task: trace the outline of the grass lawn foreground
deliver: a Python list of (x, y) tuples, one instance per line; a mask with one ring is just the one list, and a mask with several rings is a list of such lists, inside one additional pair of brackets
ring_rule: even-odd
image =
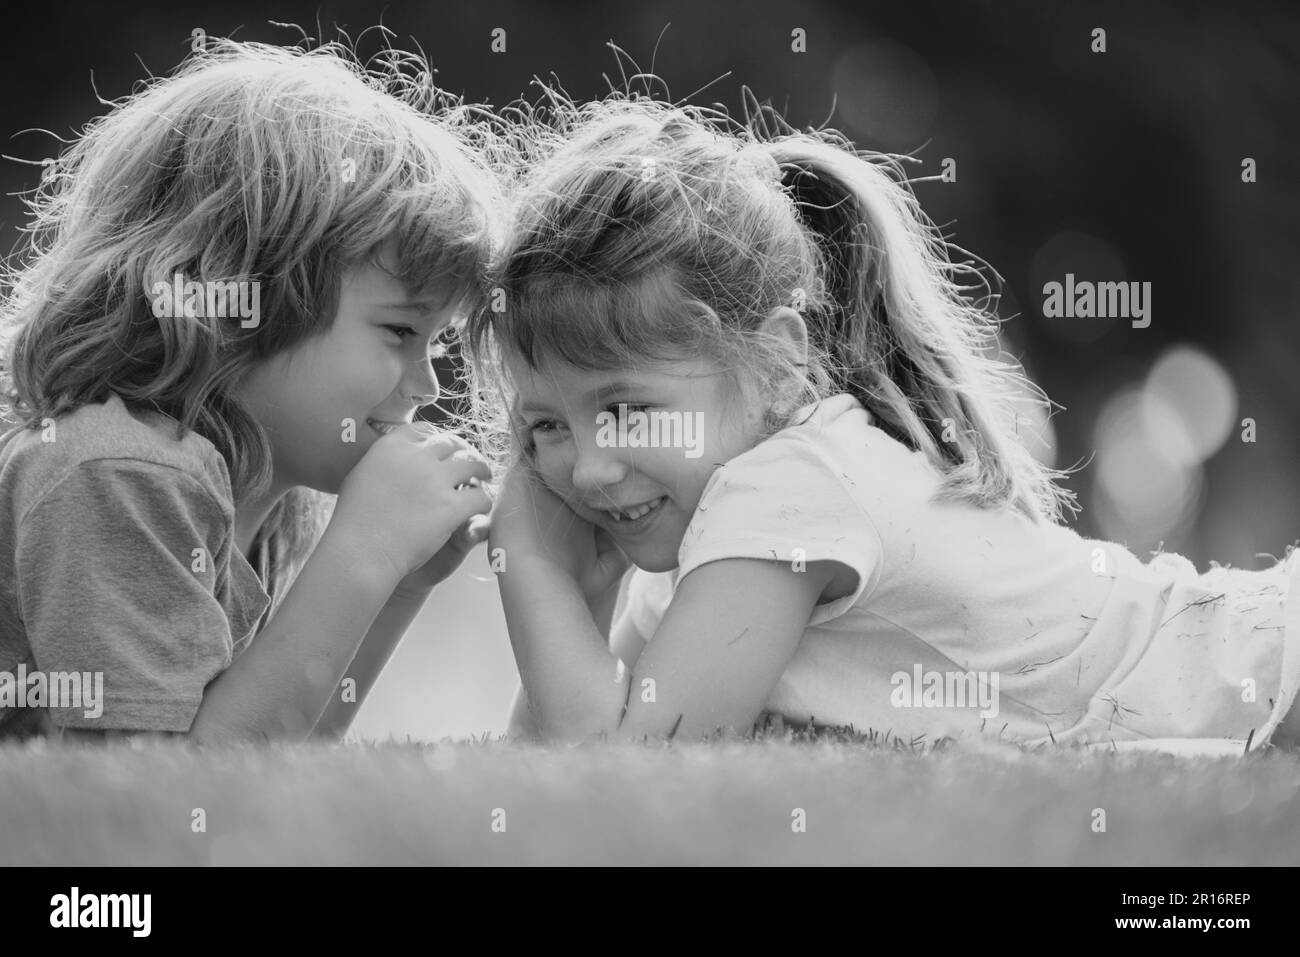
[(252, 746), (194, 749), (179, 745), (56, 746), (39, 740), (0, 747), (0, 865), (339, 865), (611, 864), (1108, 865), (1300, 865), (1300, 755), (1272, 750), (1241, 757), (1185, 757), (1063, 748), (1033, 751), (1001, 745), (909, 747), (862, 735), (785, 733), (744, 740), (621, 746), (536, 747), (485, 739), (434, 744), (403, 742)]

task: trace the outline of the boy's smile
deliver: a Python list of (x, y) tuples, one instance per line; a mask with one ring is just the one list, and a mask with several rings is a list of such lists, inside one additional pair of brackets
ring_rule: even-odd
[(440, 388), (430, 361), (430, 345), (450, 326), (459, 303), (413, 299), (398, 280), (372, 264), (351, 267), (343, 277), (336, 315), (329, 329), (261, 363), (244, 379), (239, 396), (266, 431), (272, 445), (276, 485), (283, 490), (298, 484), (335, 494), (350, 470), (381, 436), (414, 420), (419, 408), (437, 400)]

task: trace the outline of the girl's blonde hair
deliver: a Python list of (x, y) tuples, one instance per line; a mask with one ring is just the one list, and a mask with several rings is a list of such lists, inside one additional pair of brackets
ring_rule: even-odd
[[(979, 270), (950, 260), (948, 245), (920, 209), (895, 157), (858, 151), (834, 131), (795, 133), (766, 107), (743, 125), (719, 113), (618, 94), (580, 107), (554, 93), (545, 108), (525, 113), (522, 172), (504, 252), (491, 278), (500, 309), (483, 308), (466, 328), (480, 428), (488, 435), (510, 435), (506, 359), (516, 356), (532, 366), (553, 357), (586, 369), (630, 368), (649, 360), (708, 355), (733, 372), (742, 396), (759, 396), (771, 413), (769, 433), (789, 424), (792, 412), (805, 402), (842, 390), (853, 394), (873, 413), (879, 427), (914, 450), (922, 450), (946, 474), (938, 500), (964, 500), (983, 506), (1011, 503), (1033, 519), (1057, 521), (1074, 496), (1054, 484), (1060, 473), (1038, 462), (1015, 437), (1017, 386), (1050, 405), (1016, 368), (984, 352), (996, 338), (996, 319), (968, 300), (958, 280)], [(809, 328), (810, 360), (805, 367), (782, 340), (759, 329), (772, 308), (785, 305), (801, 311)]]
[[(498, 188), (479, 152), (474, 110), (433, 89), (423, 59), (390, 49), (363, 65), (345, 44), (287, 48), (213, 38), (169, 77), (152, 79), (87, 126), (30, 198), (29, 243), (7, 267), (0, 326), (5, 335), (6, 419), (28, 427), (117, 393), (125, 402), (163, 412), (211, 441), (226, 459), (236, 494), (267, 488), (272, 472), (267, 436), (231, 391), (252, 365), (331, 327), (346, 266), (377, 261), (384, 242), (395, 239), (398, 255), (387, 269), (412, 290), (473, 299), (500, 233)], [(259, 282), (261, 323), (244, 329), (239, 319), (154, 315), (151, 289), (177, 274), (201, 282)], [(300, 552), (324, 520), (306, 490), (294, 490), (263, 527)]]

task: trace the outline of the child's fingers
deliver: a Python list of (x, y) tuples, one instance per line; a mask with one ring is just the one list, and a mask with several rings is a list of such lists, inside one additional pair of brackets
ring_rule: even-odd
[(397, 430), (398, 433), (413, 441), (430, 445), (436, 450), (440, 458), (446, 458), (458, 451), (466, 451), (477, 454), (469, 443), (459, 435), (442, 429), (422, 420), (417, 420)]
[(491, 522), (490, 515), (476, 514), (464, 525), (464, 533), (468, 544), (472, 547), (486, 540), (491, 530)]
[(491, 512), (493, 505), (492, 499), (487, 493), (477, 486), (465, 485), (464, 487), (456, 489), (453, 494), (456, 498), (456, 502), (467, 522), (475, 515), (485, 515)]
[(450, 538), (449, 544), (457, 551), (465, 555), (488, 536), (485, 527), (487, 521), (486, 516), (475, 514), (459, 526)]
[(466, 453), (458, 453), (451, 458), (444, 461), (447, 468), (447, 473), (453, 487), (468, 484), (472, 478), (477, 483), (485, 483), (491, 479), (491, 470), (489, 465), (480, 458), (472, 457)]

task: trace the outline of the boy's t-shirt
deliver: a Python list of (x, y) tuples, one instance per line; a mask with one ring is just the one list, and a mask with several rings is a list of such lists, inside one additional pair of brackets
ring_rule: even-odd
[[(0, 737), (46, 732), (52, 727), (188, 732), (207, 684), (231, 664), (255, 634), (273, 599), (234, 542), (234, 503), (227, 465), (213, 444), (192, 431), (179, 438), (179, 423), (163, 414), (129, 407), (116, 394), (103, 403), (86, 405), (54, 421), (49, 429), (17, 429), (0, 436), (0, 711)], [(58, 688), (64, 703), (80, 681), (80, 706), (50, 706)], [(17, 678), (26, 676), (28, 707), (19, 707)], [(87, 705), (99, 673), (102, 677), (102, 700)], [(44, 680), (47, 699), (37, 705), (31, 692)]]
[(931, 501), (943, 477), (922, 451), (912, 451), (873, 424), (857, 404), (839, 416), (819, 416), (780, 432), (715, 471), (679, 548), (677, 570), (656, 574), (635, 570), (628, 583), (626, 613), (641, 636), (651, 641), (679, 580), (704, 563), (738, 556), (790, 563), (793, 574), (810, 561), (837, 560), (858, 574), (853, 593), (819, 605), (765, 708), (795, 721), (854, 726), (911, 740), (984, 733), (1023, 743), (1128, 741), (1181, 738), (1266, 741), (1295, 698), (1300, 675), (1300, 601), (1287, 610), (1286, 600), (1300, 573), (1300, 551), (1264, 572), (1216, 567), (1202, 575), (1182, 556), (1163, 552), (1144, 564), (1120, 544), (1086, 539), (1061, 524), (1035, 523), (1017, 510)]

